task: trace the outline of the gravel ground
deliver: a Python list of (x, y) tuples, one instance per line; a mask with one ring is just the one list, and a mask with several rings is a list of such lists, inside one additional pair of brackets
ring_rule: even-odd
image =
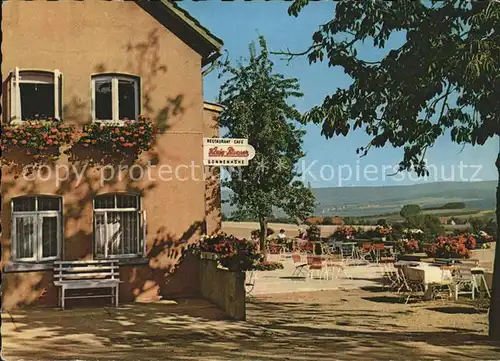
[(291, 360), (295, 361), (318, 360), (487, 360), (500, 359), (500, 344), (487, 341), (487, 314), (470, 305), (443, 301), (421, 302), (405, 305), (393, 294), (374, 288), (356, 290), (336, 290), (272, 295), (253, 298), (247, 305), (247, 322), (226, 321), (220, 311), (203, 301), (193, 300), (126, 305), (118, 309), (32, 310), (18, 311), (11, 317), (3, 315), (3, 336), (4, 354), (7, 360), (163, 360)]

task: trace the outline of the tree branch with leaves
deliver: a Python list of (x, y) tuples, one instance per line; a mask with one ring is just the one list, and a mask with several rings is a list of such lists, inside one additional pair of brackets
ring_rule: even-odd
[[(310, 63), (328, 61), (329, 67), (340, 66), (352, 79), (352, 84), (346, 89), (340, 89), (325, 98), (322, 104), (314, 107), (303, 116), (303, 122), (322, 124), (322, 133), (327, 139), (340, 135), (346, 136), (350, 131), (361, 128), (371, 137), (368, 147), (357, 149), (366, 156), (369, 149), (390, 145), (403, 150), (403, 156), (399, 166), (399, 171), (414, 171), (420, 176), (428, 174), (425, 161), (425, 153), (441, 136), (451, 136), (452, 141), (459, 144), (484, 145), (487, 140), (500, 135), (500, 2), (458, 0), (448, 1), (336, 1), (332, 19), (312, 35), (312, 44), (307, 53)], [(490, 336), (500, 341), (500, 247), (496, 247), (492, 295), (490, 311)], [(394, 33), (404, 36), (405, 40), (399, 48), (390, 50), (378, 61), (368, 63), (358, 56), (357, 47), (362, 43), (371, 43), (374, 48), (383, 48)], [(298, 16), (310, 0), (295, 0), (288, 9), (289, 15)], [(497, 225), (500, 225), (500, 182), (497, 191)], [(500, 152), (495, 160), (500, 180)], [(289, 59), (300, 55), (282, 51)]]
[(237, 206), (239, 212), (259, 219), (261, 250), (265, 250), (265, 244), (268, 220), (278, 208), (289, 216), (303, 220), (313, 212), (315, 203), (313, 193), (297, 179), (302, 175), (294, 169), (298, 161), (303, 157), (302, 144), (305, 131), (298, 128), (301, 115), (294, 105), (288, 103), (288, 99), (304, 96), (300, 91), (297, 79), (285, 78), (282, 74), (274, 73), (264, 37), (259, 38), (260, 51), (258, 53), (254, 42), (250, 46), (250, 56), (246, 63), (233, 66), (227, 61), (223, 63), (220, 76), (226, 79), (220, 90), (219, 101), (225, 108), (219, 119), (220, 126), (227, 129), (227, 138), (248, 138), (248, 143), (254, 147), (256, 152), (255, 158), (247, 166), (235, 169), (229, 169), (229, 179), (222, 184), (231, 189), (230, 203)]

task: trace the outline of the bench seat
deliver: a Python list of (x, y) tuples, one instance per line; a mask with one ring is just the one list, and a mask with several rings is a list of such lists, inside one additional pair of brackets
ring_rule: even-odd
[[(117, 308), (119, 301), (119, 285), (121, 282), (119, 278), (119, 267), (118, 260), (101, 260), (99, 261), (58, 261), (54, 262), (54, 285), (60, 288), (60, 303), (63, 310), (65, 309), (65, 299), (109, 297)], [(97, 289), (108, 288), (111, 290), (111, 294), (85, 295), (78, 295), (68, 296), (65, 291), (72, 290)]]
[(94, 288), (104, 288), (113, 287), (123, 281), (117, 280), (71, 280), (69, 281), (58, 281), (54, 282), (54, 285), (59, 286), (63, 286), (67, 289), (73, 289)]

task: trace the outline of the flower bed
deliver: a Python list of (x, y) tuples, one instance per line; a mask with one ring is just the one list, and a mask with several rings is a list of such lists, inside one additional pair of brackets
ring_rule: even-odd
[(239, 239), (231, 235), (228, 235), (224, 233), (220, 233), (212, 236), (202, 236), (200, 240), (199, 247), (200, 251), (214, 253), (218, 255), (218, 261), (220, 265), (234, 271), (238, 270), (243, 271), (251, 270), (255, 269), (256, 265), (263, 261), (263, 255), (257, 251), (257, 246), (254, 242), (243, 239)]
[(356, 236), (356, 231), (351, 227), (347, 226), (343, 226), (336, 229), (332, 236), (335, 240), (340, 241), (352, 239)]
[(24, 121), (20, 124), (2, 126), (2, 136), (1, 149), (4, 153), (4, 157), (14, 150), (19, 151), (21, 155), (31, 156), (29, 157), (35, 161), (52, 160), (57, 160), (60, 156), (60, 147), (71, 144), (74, 127), (57, 121)]
[(411, 240), (403, 239), (394, 244), (394, 249), (396, 253), (402, 255), (411, 254), (419, 252), (421, 248), (418, 240), (410, 239)]
[(392, 235), (392, 229), (391, 227), (387, 227), (377, 226), (375, 229), (370, 232), (373, 238), (374, 237), (378, 237), (383, 238)]
[(431, 257), (440, 258), (470, 258), (471, 254), (470, 250), (476, 248), (476, 240), (473, 236), (469, 234), (462, 235), (450, 237), (441, 236), (437, 238), (437, 242), (427, 249), (426, 250), (427, 255)]
[(141, 153), (150, 149), (154, 140), (155, 128), (152, 122), (144, 116), (140, 116), (138, 120), (126, 121), (122, 124), (118, 126), (107, 125), (98, 122), (94, 122), (84, 126), (82, 133), (75, 145), (87, 148), (97, 149), (103, 154), (104, 158), (111, 158), (127, 154), (137, 159)]

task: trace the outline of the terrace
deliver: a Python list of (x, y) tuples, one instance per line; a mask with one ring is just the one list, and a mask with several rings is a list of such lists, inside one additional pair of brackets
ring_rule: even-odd
[(404, 355), (405, 359), (436, 360), (456, 360), (491, 359), (498, 355), (500, 345), (488, 341), (486, 336), (487, 322), (486, 314), (467, 304), (443, 305), (439, 300), (409, 306), (394, 301), (392, 293), (364, 289), (359, 289), (258, 296), (248, 303), (247, 322), (228, 321), (216, 308), (203, 301), (195, 300), (161, 301), (147, 304), (134, 303), (116, 308), (75, 309), (63, 311), (52, 309), (28, 309), (2, 315), (3, 327), (3, 348), (6, 359), (15, 361), (28, 360), (156, 360), (259, 360), (268, 361), (282, 359), (297, 361), (326, 359), (353, 360), (392, 360), (397, 355)]

